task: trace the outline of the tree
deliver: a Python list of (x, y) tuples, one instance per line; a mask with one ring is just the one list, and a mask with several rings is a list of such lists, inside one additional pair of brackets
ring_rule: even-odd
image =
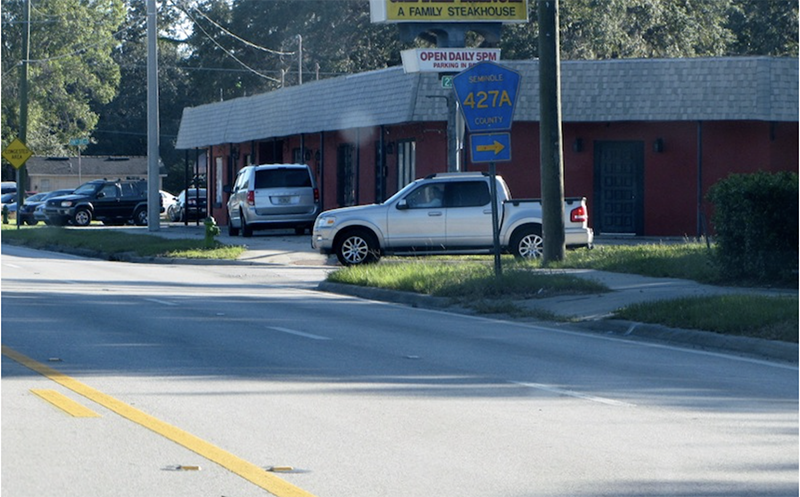
[(732, 44), (729, 51), (730, 55), (751, 55), (798, 56), (798, 2), (794, 0), (763, 0), (759, 1), (745, 0), (734, 0), (733, 9), (727, 23), (728, 28), (736, 34), (736, 39)]
[[(115, 97), (120, 78), (119, 68), (111, 56), (112, 49), (118, 43), (115, 37), (124, 19), (124, 7), (121, 0), (41, 0), (31, 12), (29, 77), (28, 82), (28, 109), (27, 146), (37, 154), (63, 154), (69, 139), (90, 136), (98, 121), (97, 107), (110, 101)], [(20, 95), (19, 80), (15, 70), (22, 62), (23, 1), (9, 1), (3, 5), (2, 56), (2, 139), (5, 144), (19, 133), (19, 109)]]
[[(86, 151), (87, 155), (117, 155), (140, 156), (147, 155), (147, 75), (146, 2), (129, 0), (127, 7), (127, 28), (113, 54), (114, 61), (119, 65), (122, 77), (117, 98), (98, 108), (100, 120), (93, 134), (93, 141)], [(160, 157), (166, 168), (180, 168), (180, 174), (174, 174), (165, 181), (165, 187), (175, 192), (183, 188), (183, 176), (182, 169), (183, 153), (174, 148), (183, 108), (195, 104), (187, 71), (183, 66), (185, 58), (181, 51), (181, 43), (175, 39), (181, 18), (180, 12), (165, 2), (159, 7), (157, 24), (159, 28), (158, 45)]]

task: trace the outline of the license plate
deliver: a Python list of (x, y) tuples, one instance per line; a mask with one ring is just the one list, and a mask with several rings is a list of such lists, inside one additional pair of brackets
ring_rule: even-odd
[(287, 205), (292, 203), (292, 197), (290, 196), (282, 196), (278, 197), (275, 197), (276, 203), (280, 205)]

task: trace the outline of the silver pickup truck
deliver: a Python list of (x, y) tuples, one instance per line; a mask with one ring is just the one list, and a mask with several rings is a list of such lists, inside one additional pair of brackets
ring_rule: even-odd
[[(490, 176), (484, 173), (440, 173), (412, 182), (383, 203), (335, 209), (323, 212), (317, 217), (312, 234), (312, 247), (324, 254), (335, 253), (342, 265), (354, 265), (376, 261), (383, 255), (411, 253), (418, 255), (427, 254), (490, 253), (494, 247), (491, 209)], [(522, 258), (541, 257), (543, 248), (541, 201), (533, 199), (511, 199), (509, 188), (500, 176), (495, 176), (497, 184), (499, 238), (501, 249)], [(587, 226), (588, 212), (585, 197), (565, 199), (565, 237), (567, 248), (592, 246), (594, 232)]]

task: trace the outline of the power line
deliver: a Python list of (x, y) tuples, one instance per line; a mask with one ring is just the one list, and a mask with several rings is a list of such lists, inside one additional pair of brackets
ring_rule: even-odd
[[(231, 32), (222, 26), (196, 7), (189, 6), (188, 7), (199, 14), (205, 19), (226, 34), (250, 47), (275, 55), (284, 56), (290, 56), (295, 55), (295, 52), (287, 52), (279, 51), (258, 45), (242, 38), (239, 36)], [(197, 24), (196, 20), (192, 18), (186, 10), (184, 6), (178, 4), (174, 1), (170, 0), (172, 4), (180, 9)]]
[(203, 32), (203, 34), (219, 48), (243, 67), (247, 69), (250, 72), (262, 78), (276, 83), (280, 83), (280, 80), (263, 74), (252, 68), (236, 57), (235, 55), (225, 48), (210, 35), (196, 20), (191, 14), (184, 10), (184, 12), (195, 25)]

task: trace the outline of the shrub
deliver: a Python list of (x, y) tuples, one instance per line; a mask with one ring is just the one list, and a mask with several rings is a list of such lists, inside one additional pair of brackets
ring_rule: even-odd
[(784, 172), (773, 174), (761, 172), (753, 174), (740, 174), (732, 175), (714, 185), (709, 192), (708, 198), (716, 206), (713, 220), (717, 242), (716, 261), (727, 278), (751, 280), (762, 282), (784, 282), (797, 279), (798, 261), (798, 177), (796, 173)]

